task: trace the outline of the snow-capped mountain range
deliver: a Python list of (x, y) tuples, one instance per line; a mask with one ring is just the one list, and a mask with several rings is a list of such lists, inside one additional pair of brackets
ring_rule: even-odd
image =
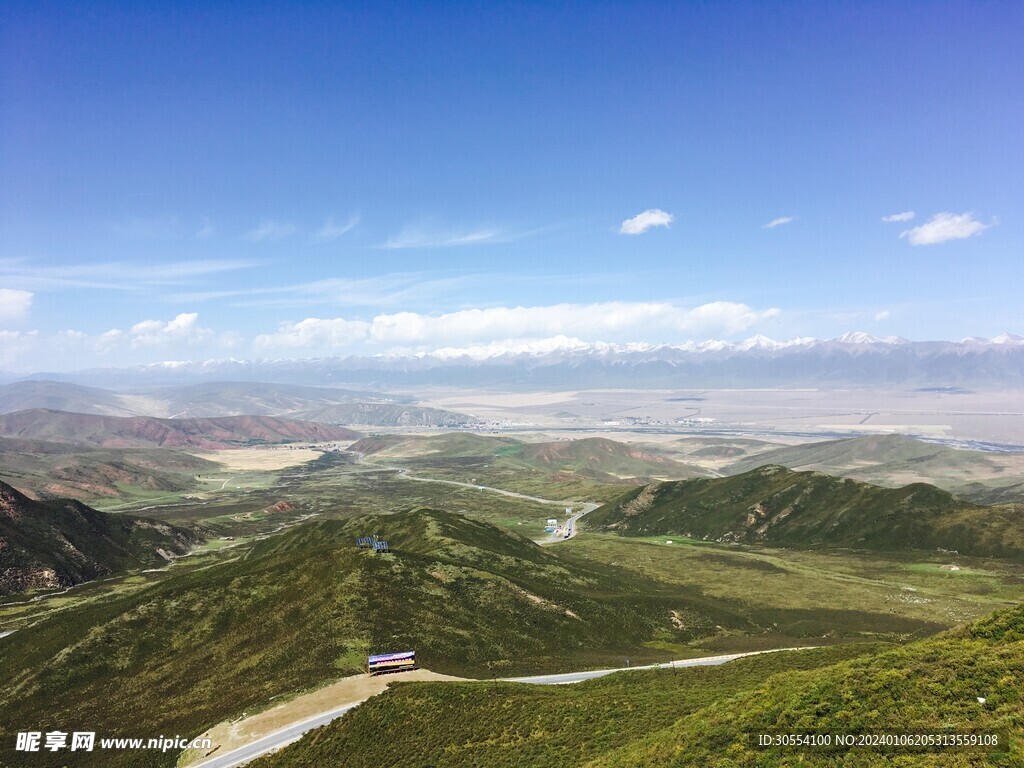
[(539, 340), (431, 350), (400, 350), (381, 355), (292, 359), (170, 361), (124, 369), (100, 368), (63, 374), (47, 373), (5, 378), (42, 378), (101, 386), (138, 386), (220, 380), (318, 384), (405, 385), (455, 385), (498, 388), (599, 387), (734, 387), (846, 385), (869, 386), (1024, 386), (1024, 337), (1008, 333), (989, 339), (971, 337), (956, 341), (911, 341), (903, 338), (852, 332), (833, 339), (797, 338), (780, 342), (760, 335), (738, 342), (713, 340), (680, 344), (598, 343), (562, 336)]

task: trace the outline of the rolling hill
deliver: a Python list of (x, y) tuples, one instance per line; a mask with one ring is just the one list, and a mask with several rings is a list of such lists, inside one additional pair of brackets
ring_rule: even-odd
[[(1015, 608), (931, 638), (900, 647), (844, 646), (745, 658), (717, 667), (625, 672), (571, 686), (484, 685), (465, 683), (401, 683), (293, 744), (252, 764), (254, 768), (311, 768), (328, 765), (368, 768), (379, 765), (511, 768), (527, 765), (537, 768), (613, 768), (801, 766), (881, 768), (891, 766), (1018, 766), (1024, 763), (1024, 711), (1018, 687), (1024, 668), (1024, 608)], [(757, 747), (758, 734), (998, 734), (1005, 746), (992, 751), (956, 749)]]
[(0, 414), (35, 409), (48, 409), (100, 415), (125, 416), (136, 415), (127, 399), (120, 394), (106, 390), (69, 383), (43, 380), (31, 380), (12, 383), (0, 386)]
[(66, 587), (132, 567), (164, 562), (173, 554), (181, 554), (200, 539), (195, 533), (151, 519), (102, 513), (70, 498), (35, 502), (5, 483), (0, 482), (0, 595), (32, 589)]
[(931, 485), (919, 483), (895, 489), (879, 487), (850, 479), (838, 479), (818, 472), (796, 472), (777, 465), (768, 465), (742, 474), (723, 478), (656, 483), (635, 489), (589, 514), (585, 525), (626, 535), (674, 534), (694, 538), (800, 548), (839, 547), (885, 550), (910, 549), (926, 550), (945, 549), (981, 556), (1024, 558), (1024, 519), (1017, 508), (1009, 506), (984, 507), (967, 502)]
[(202, 419), (160, 419), (149, 417), (115, 417), (38, 409), (0, 415), (0, 435), (50, 441), (88, 444), (114, 448), (135, 447), (161, 447), (205, 450), (276, 443), (342, 441), (356, 439), (358, 434), (342, 427), (264, 416), (237, 416)]
[(598, 437), (567, 441), (525, 443), (511, 438), (486, 436), (464, 433), (455, 433), (435, 436), (385, 436), (365, 438), (351, 446), (351, 450), (384, 458), (401, 460), (411, 466), (438, 467), (446, 463), (456, 464), (465, 469), (490, 467), (492, 471), (519, 472), (541, 472), (551, 475), (573, 474), (608, 483), (620, 483), (628, 479), (657, 477), (680, 478), (710, 476), (710, 472), (699, 467), (684, 464), (636, 446)]
[(0, 479), (37, 498), (70, 497), (90, 500), (120, 498), (132, 492), (178, 492), (190, 490), (197, 486), (195, 474), (205, 472), (217, 472), (221, 468), (219, 464), (179, 451), (157, 448), (110, 449), (19, 438), (0, 438)]
[(467, 415), (441, 409), (404, 404), (378, 403), (364, 403), (334, 404), (299, 410), (289, 413), (290, 417), (327, 424), (366, 426), (414, 427), (458, 427), (472, 423), (476, 419)]
[[(422, 665), (435, 671), (489, 677), (491, 668), (509, 674), (613, 664), (627, 655), (636, 660), (665, 659), (670, 653), (643, 646), (655, 637), (676, 643), (746, 624), (744, 619), (692, 592), (665, 591), (662, 585), (606, 565), (594, 566), (560, 556), (504, 529), (444, 512), (422, 510), (398, 515), (306, 523), (257, 543), (243, 558), (206, 568), (171, 574), (149, 588), (61, 610), (5, 639), (0, 660), (0, 721), (8, 730), (28, 730), (32, 723), (60, 722), (65, 730), (89, 728), (110, 735), (136, 733), (194, 733), (280, 696), (364, 670), (368, 652), (414, 648)], [(171, 765), (175, 756), (149, 752), (84, 754), (79, 765)], [(377, 554), (355, 547), (355, 536), (378, 533), (391, 542), (391, 554)], [(38, 765), (59, 765), (67, 756), (39, 754)], [(5, 737), (0, 743), (8, 751), (14, 741)]]
[(952, 448), (899, 435), (877, 435), (784, 447), (743, 458), (728, 466), (728, 473), (741, 473), (765, 464), (777, 464), (793, 469), (814, 470), (890, 487), (917, 482), (926, 482), (983, 503), (994, 497), (1003, 500), (1024, 499), (1013, 492), (1013, 486), (1024, 484), (1024, 455), (987, 452)]

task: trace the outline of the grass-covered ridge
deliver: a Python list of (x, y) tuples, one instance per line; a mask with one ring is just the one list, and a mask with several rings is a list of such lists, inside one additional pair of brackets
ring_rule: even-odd
[[(422, 665), (439, 672), (488, 677), (491, 669), (510, 674), (618, 665), (626, 655), (636, 661), (669, 659), (671, 653), (644, 646), (653, 639), (676, 644), (746, 621), (692, 591), (666, 590), (656, 582), (614, 568), (584, 565), (494, 526), (445, 512), (422, 510), (395, 515), (309, 523), (260, 542), (238, 560), (170, 577), (151, 587), (59, 612), (6, 638), (0, 662), (0, 722), (8, 733), (47, 722), (64, 730), (85, 729), (109, 734), (194, 733), (273, 699), (364, 670), (367, 653), (414, 648)], [(393, 554), (381, 555), (356, 549), (355, 536), (375, 533), (389, 539)], [(165, 759), (146, 753), (124, 754), (122, 765), (167, 764)], [(95, 765), (117, 764), (109, 754), (87, 758)], [(685, 627), (673, 623), (673, 616), (682, 617)]]
[(351, 450), (369, 457), (373, 461), (404, 466), (419, 475), (481, 484), (554, 499), (609, 500), (620, 494), (623, 485), (634, 485), (655, 478), (684, 478), (709, 476), (711, 472), (698, 466), (684, 463), (639, 447), (599, 437), (549, 442), (527, 443), (509, 438), (460, 433), (433, 436), (388, 435), (365, 438), (351, 446)]
[[(776, 676), (730, 700), (727, 706), (705, 708), (686, 716), (669, 727), (592, 762), (593, 768), (730, 765), (735, 766), (942, 766), (1018, 766), (1024, 763), (1024, 703), (1019, 682), (1024, 678), (1024, 607), (1003, 611), (968, 626), (885, 653), (855, 659), (818, 670)], [(763, 733), (909, 733), (919, 732), (996, 733), (1009, 738), (1010, 752), (998, 756), (976, 752), (901, 753), (897, 751), (816, 751), (756, 748), (750, 735)]]
[[(510, 768), (519, 765), (603, 768), (738, 766), (1019, 766), (1024, 758), (1024, 702), (1019, 685), (1024, 676), (1024, 608), (1015, 608), (927, 640), (892, 649), (860, 646), (780, 653), (743, 659), (715, 668), (620, 673), (604, 679), (558, 689), (504, 685), (492, 687), (427, 683), (399, 686), (260, 763), (258, 768), (309, 768), (326, 764), (365, 768), (380, 765)], [(869, 751), (862, 749), (828, 751), (757, 747), (756, 734), (823, 733), (912, 733), (917, 732), (994, 733), (1012, 738), (1010, 753)]]
[(777, 465), (768, 465), (733, 477), (662, 482), (635, 489), (587, 515), (586, 525), (627, 535), (675, 534), (692, 538), (801, 548), (834, 547), (881, 550), (956, 550), (965, 555), (1024, 558), (1024, 518), (1012, 505), (987, 507), (969, 503), (931, 485), (917, 483), (899, 488), (884, 488), (848, 479), (840, 479), (816, 472), (796, 472)]
[(32, 500), (7, 484), (0, 482), (0, 596), (25, 590), (66, 587), (129, 568), (164, 563), (169, 555), (182, 554), (201, 538), (195, 532), (148, 518), (103, 513), (72, 499)]
[(382, 766), (468, 768), (483, 766), (490, 768), (559, 768), (582, 765), (643, 736), (671, 725), (683, 714), (728, 700), (730, 696), (759, 686), (767, 676), (783, 671), (812, 669), (871, 652), (881, 646), (862, 645), (769, 654), (741, 659), (722, 666), (625, 672), (573, 685), (544, 686), (509, 683), (402, 683), (278, 753), (254, 763), (254, 768), (312, 768), (331, 765), (361, 768)]

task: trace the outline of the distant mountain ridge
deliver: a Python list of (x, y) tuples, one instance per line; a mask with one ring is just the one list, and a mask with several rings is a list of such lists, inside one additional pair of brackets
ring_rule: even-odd
[(885, 488), (849, 479), (840, 479), (818, 472), (796, 472), (778, 465), (766, 465), (745, 473), (724, 478), (666, 481), (637, 488), (590, 513), (585, 520), (586, 526), (633, 536), (678, 535), (699, 539), (800, 548), (834, 547), (881, 550), (955, 550), (969, 555), (1024, 558), (1024, 522), (1019, 509), (1010, 505), (989, 507), (973, 504), (933, 486), (919, 482), (899, 488)]
[(201, 539), (196, 533), (152, 519), (104, 513), (71, 499), (33, 501), (6, 483), (0, 482), (0, 595), (32, 589), (66, 587), (131, 567), (166, 561), (172, 554), (181, 554)]
[(0, 414), (27, 410), (40, 409), (109, 416), (141, 416), (178, 419), (235, 416), (271, 416), (338, 425), (455, 427), (475, 422), (475, 417), (442, 409), (416, 405), (411, 398), (341, 388), (258, 382), (213, 381), (177, 386), (142, 387), (129, 391), (116, 391), (84, 386), (62, 381), (28, 380), (0, 386)]
[(138, 446), (152, 446), (208, 450), (273, 443), (342, 441), (356, 439), (357, 433), (342, 427), (264, 416), (239, 416), (199, 419), (161, 419), (149, 417), (117, 417), (37, 409), (0, 415), (0, 436), (16, 437), (61, 442), (83, 443), (115, 448)]
[(852, 384), (867, 385), (971, 386), (1024, 386), (1024, 337), (1006, 333), (989, 340), (970, 337), (959, 341), (917, 341), (853, 332), (834, 339), (799, 338), (780, 342), (759, 335), (741, 342), (711, 341), (676, 344), (620, 344), (592, 343), (566, 337), (502, 347), (494, 346), (439, 350), (411, 355), (348, 356), (307, 359), (174, 361), (120, 369), (96, 369), (66, 373), (42, 373), (22, 378), (42, 378), (101, 386), (117, 381), (121, 386), (218, 380), (253, 380), (283, 383), (386, 385), (417, 384), (518, 387), (583, 386), (590, 388), (605, 386), (655, 387), (664, 386), (755, 386)]

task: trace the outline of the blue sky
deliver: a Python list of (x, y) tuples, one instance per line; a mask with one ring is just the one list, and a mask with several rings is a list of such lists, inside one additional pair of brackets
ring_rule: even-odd
[(291, 357), (531, 343), (563, 335), (589, 342), (681, 342), (714, 338), (835, 336), (852, 329), (924, 340), (1024, 331), (1019, 301), (1024, 249), (1024, 99), (1024, 8), (1018, 3), (272, 3), (6, 3), (0, 13), (0, 370), (49, 370), (209, 357)]

